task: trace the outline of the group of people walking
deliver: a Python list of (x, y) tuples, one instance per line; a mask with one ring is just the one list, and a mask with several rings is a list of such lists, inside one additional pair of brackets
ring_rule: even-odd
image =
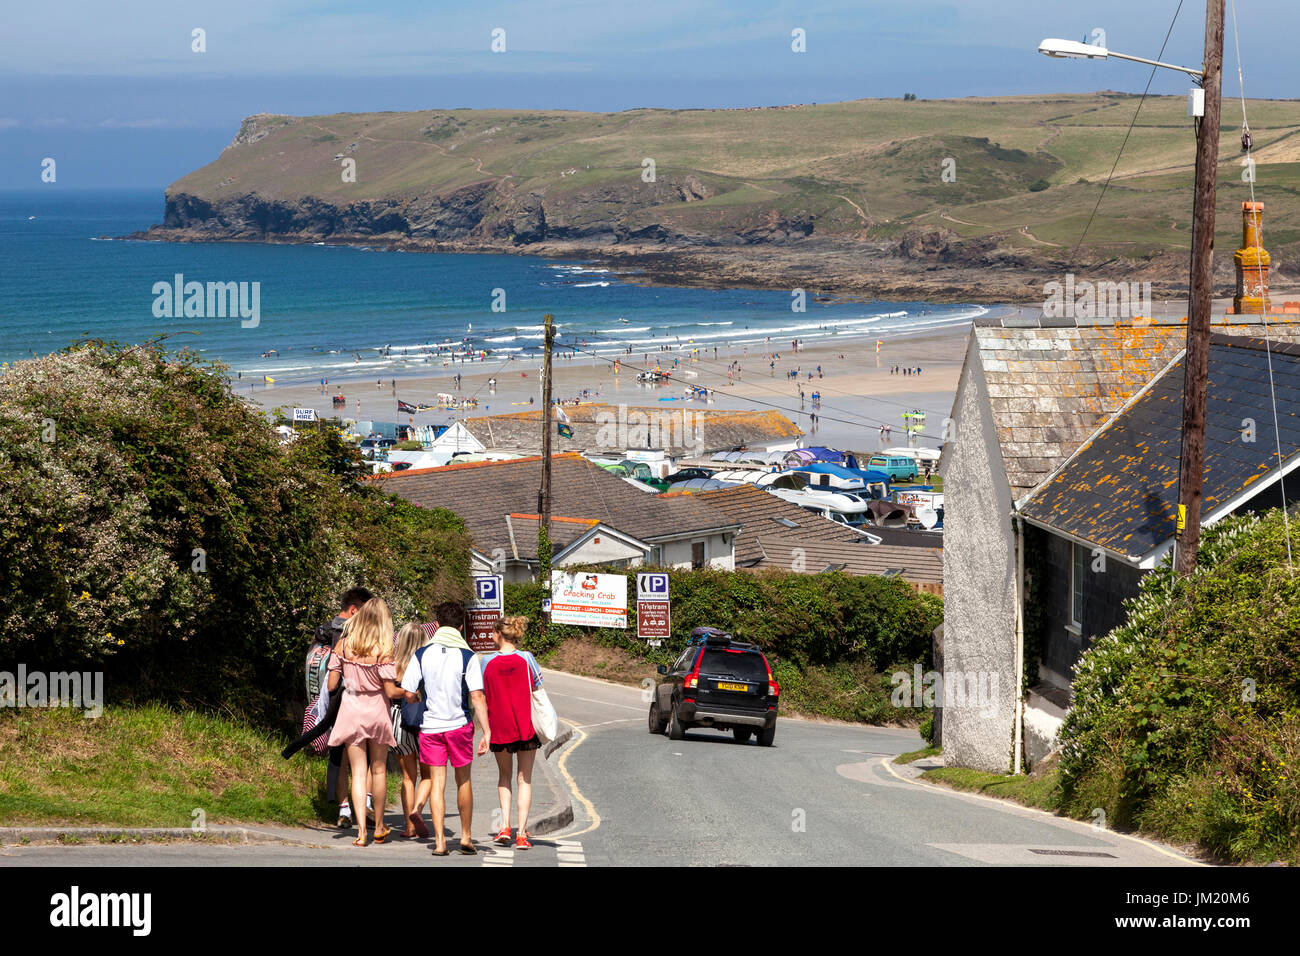
[[(448, 764), (454, 776), (461, 827), (459, 851), (468, 855), (477, 852), (472, 836), (473, 798), (470, 773), (474, 757), (493, 753), (498, 767), (498, 793), (502, 825), (494, 841), (523, 850), (531, 847), (527, 830), (534, 759), (542, 743), (532, 724), (532, 693), (543, 684), (540, 668), (532, 654), (521, 649), (529, 619), (519, 616), (500, 619), (493, 634), (497, 650), (480, 659), (463, 638), (465, 611), (454, 601), (437, 606), (433, 623), (409, 622), (395, 633), (387, 603), (358, 588), (343, 596), (343, 609), (331, 624), (336, 635), (325, 663), (330, 693), (343, 691), (327, 744), (347, 758), (338, 786), (340, 828), (352, 826), (353, 807), (374, 807), (373, 843), (386, 843), (394, 832), (385, 822), (388, 758), (391, 749), (402, 774), (401, 799), (404, 824), (400, 836), (409, 839), (434, 837), (434, 856), (448, 856), (445, 797)], [(357, 847), (368, 846), (367, 812), (356, 812)], [(510, 828), (512, 794), (518, 792), (518, 831)], [(324, 656), (308, 657), (309, 694), (313, 679), (312, 670)], [(483, 732), (476, 752), (474, 746), (475, 725)], [(424, 821), (424, 806), (430, 807), (432, 829)], [(350, 795), (345, 778), (351, 773)]]

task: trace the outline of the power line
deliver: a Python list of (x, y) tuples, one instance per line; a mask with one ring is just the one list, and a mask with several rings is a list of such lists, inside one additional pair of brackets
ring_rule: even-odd
[[(1100, 205), (1112, 180), (1125, 147), (1128, 141), (1149, 91), (1158, 67), (1153, 66), (1145, 88), (1104, 185), (1088, 221), (1083, 231), (1071, 252), (1069, 262), (1072, 269), (1079, 249), (1094, 220)], [(1180, 0), (1157, 58), (1163, 59), (1164, 52), (1184, 1)]]

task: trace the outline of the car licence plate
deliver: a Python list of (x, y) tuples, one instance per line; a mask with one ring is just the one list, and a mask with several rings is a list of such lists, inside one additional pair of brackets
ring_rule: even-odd
[(724, 682), (717, 682), (717, 689), (724, 690), (745, 692), (749, 690), (749, 688), (747, 684)]

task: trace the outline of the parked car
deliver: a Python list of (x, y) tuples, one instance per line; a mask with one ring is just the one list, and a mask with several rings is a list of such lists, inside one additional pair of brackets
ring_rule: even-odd
[(667, 476), (666, 481), (670, 484), (695, 479), (707, 479), (713, 476), (713, 472), (703, 468), (693, 467), (688, 467), (679, 470), (671, 475)]
[(896, 481), (914, 481), (919, 476), (918, 467), (915, 459), (904, 456), (882, 456), (872, 456), (869, 462), (869, 468), (886, 474), (891, 482)]
[(766, 656), (756, 645), (736, 641), (729, 633), (713, 628), (695, 628), (687, 647), (672, 665), (658, 667), (659, 678), (651, 701), (648, 718), (649, 732), (653, 734), (667, 733), (671, 739), (682, 740), (687, 729), (699, 727), (732, 731), (737, 742), (744, 743), (756, 733), (758, 745), (771, 746), (774, 740), (778, 708), (779, 689)]
[(369, 459), (375, 458), (381, 451), (385, 452), (397, 444), (396, 440), (388, 438), (378, 437), (372, 437), (363, 438), (358, 447), (363, 457)]

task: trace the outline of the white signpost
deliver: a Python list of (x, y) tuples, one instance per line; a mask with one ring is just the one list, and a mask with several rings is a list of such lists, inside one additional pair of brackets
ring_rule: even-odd
[(571, 573), (553, 569), (551, 582), (552, 600), (552, 622), (583, 626), (627, 628), (627, 577), (621, 574)]
[(316, 420), (316, 413), (314, 408), (293, 408), (293, 422), (311, 422)]

